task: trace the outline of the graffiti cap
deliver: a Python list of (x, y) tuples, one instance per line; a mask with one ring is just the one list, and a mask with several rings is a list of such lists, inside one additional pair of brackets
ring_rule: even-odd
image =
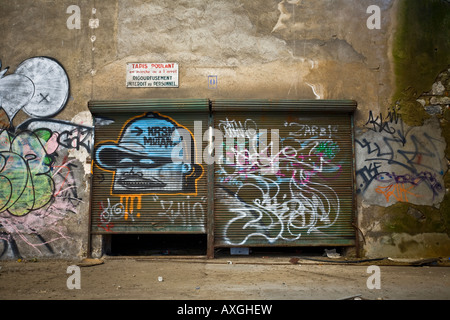
[(160, 165), (176, 161), (181, 161), (183, 157), (182, 149), (177, 155), (176, 151), (174, 156), (174, 149), (183, 139), (179, 132), (182, 128), (168, 118), (163, 117), (156, 113), (147, 113), (146, 115), (136, 118), (129, 122), (123, 130), (118, 144), (110, 143), (101, 144), (97, 149), (95, 153), (95, 159), (99, 166), (110, 170), (122, 166), (127, 165), (127, 160), (131, 159), (146, 160), (154, 160), (155, 164)]

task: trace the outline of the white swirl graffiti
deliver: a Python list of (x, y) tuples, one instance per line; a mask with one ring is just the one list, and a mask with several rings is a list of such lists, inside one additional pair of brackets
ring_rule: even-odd
[[(336, 158), (341, 149), (333, 137), (338, 131), (338, 126), (310, 126), (297, 123), (284, 123), (285, 127), (294, 127), (296, 131), (289, 131), (287, 136), (278, 136), (281, 144), (280, 150), (269, 155), (266, 149), (264, 154), (251, 147), (252, 138), (247, 137), (247, 143), (227, 146), (227, 156), (242, 159), (236, 163), (220, 165), (215, 172), (220, 185), (228, 196), (222, 203), (235, 215), (224, 224), (223, 235), (225, 243), (232, 245), (247, 245), (251, 238), (262, 238), (271, 244), (279, 241), (292, 242), (298, 240), (303, 236), (313, 234), (325, 234), (325, 230), (333, 226), (338, 219), (341, 209), (339, 198), (332, 185), (326, 183), (342, 174), (342, 161)], [(247, 119), (246, 123), (252, 123), (252, 129), (257, 130), (255, 121)], [(227, 123), (235, 124), (240, 122), (227, 119)], [(245, 136), (245, 125), (240, 132)], [(262, 163), (261, 158), (268, 160)], [(223, 130), (229, 130), (229, 126)]]

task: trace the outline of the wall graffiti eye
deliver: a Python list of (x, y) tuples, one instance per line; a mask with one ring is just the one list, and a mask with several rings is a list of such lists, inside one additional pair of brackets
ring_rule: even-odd
[(160, 167), (172, 163), (172, 159), (169, 157), (157, 157), (157, 158), (150, 159), (152, 158), (141, 158), (139, 161), (139, 167), (148, 169)]
[(120, 160), (118, 164), (118, 167), (130, 167), (134, 166), (135, 162), (133, 159), (129, 158), (124, 158)]
[(392, 175), (389, 173), (384, 172), (377, 174), (375, 177), (376, 180), (380, 182), (391, 182), (393, 179)]
[(147, 167), (151, 166), (149, 167), (155, 166), (155, 161), (151, 160), (153, 159), (147, 158), (142, 158), (144, 159), (140, 159), (139, 164), (142, 167)]

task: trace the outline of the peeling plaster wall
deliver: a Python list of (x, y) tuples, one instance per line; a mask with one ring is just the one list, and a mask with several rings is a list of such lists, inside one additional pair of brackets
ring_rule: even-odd
[[(448, 214), (444, 213), (449, 196), (448, 169), (448, 104), (440, 104), (440, 113), (428, 105), (427, 97), (419, 99), (422, 92), (402, 98), (401, 93), (408, 89), (406, 79), (399, 71), (398, 65), (413, 67), (398, 60), (405, 57), (393, 48), (404, 47), (395, 36), (404, 31), (404, 18), (417, 19), (415, 11), (404, 9), (404, 0), (320, 1), (299, 0), (225, 1), (154, 1), (132, 0), (99, 1), (5, 0), (0, 2), (0, 28), (2, 37), (1, 70), (10, 67), (5, 75), (12, 75), (22, 62), (32, 57), (47, 56), (59, 62), (66, 72), (70, 85), (68, 99), (57, 114), (37, 119), (20, 109), (11, 120), (4, 114), (0, 114), (1, 127), (28, 132), (47, 129), (61, 137), (53, 158), (52, 172), (68, 164), (71, 170), (63, 180), (52, 179), (60, 187), (73, 175), (73, 199), (59, 207), (53, 203), (24, 217), (13, 217), (6, 211), (0, 212), (0, 258), (37, 257), (81, 257), (86, 256), (90, 189), (89, 182), (92, 120), (86, 104), (91, 100), (171, 98), (284, 99), (355, 99), (359, 104), (355, 115), (357, 216), (362, 256), (415, 256), (444, 255), (449, 252)], [(177, 62), (179, 66), (179, 88), (125, 88), (126, 64), (130, 62)], [(370, 29), (367, 24), (373, 13), (367, 9), (374, 4), (380, 9), (380, 29)], [(432, 70), (447, 70), (449, 61), (440, 55)], [(217, 89), (208, 88), (208, 75), (217, 76)], [(433, 39), (447, 39), (444, 28), (427, 32), (444, 35)], [(67, 9), (74, 5), (80, 9), (79, 17)], [(450, 5), (444, 1), (432, 0), (432, 5)], [(439, 98), (444, 98), (450, 89), (446, 87)], [(68, 28), (73, 22), (79, 22), (79, 28)], [(448, 14), (436, 17), (448, 22)], [(54, 198), (59, 188), (52, 189)], [(424, 85), (432, 89), (433, 82)], [(435, 221), (441, 221), (440, 227), (436, 227)], [(416, 114), (416, 121), (408, 121)]]
[[(176, 90), (159, 90), (152, 92), (151, 96), (164, 97), (253, 98), (292, 99), (356, 99), (362, 108), (377, 108), (380, 99), (387, 101), (391, 83), (390, 62), (387, 55), (389, 38), (385, 35), (391, 26), (390, 9), (392, 5), (389, 1), (380, 2), (383, 30), (370, 30), (366, 28), (367, 8), (372, 2), (363, 0), (351, 4), (347, 1), (319, 2), (306, 1), (288, 2), (266, 1), (261, 2), (237, 1), (181, 1), (174, 3), (163, 1), (144, 2), (140, 1), (118, 1), (117, 49), (116, 60), (102, 67), (97, 67), (94, 82), (94, 95), (96, 99), (105, 96), (106, 91), (114, 98), (134, 96), (138, 98), (149, 97), (149, 92), (137, 89), (128, 89), (123, 86), (126, 63), (134, 61), (177, 61), (180, 65), (180, 87)], [(217, 75), (219, 84), (217, 90), (208, 90), (207, 75)], [(117, 91), (111, 92), (109, 88), (116, 82)]]

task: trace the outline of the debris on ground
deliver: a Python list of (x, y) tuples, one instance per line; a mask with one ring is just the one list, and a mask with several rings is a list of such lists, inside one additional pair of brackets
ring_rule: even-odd
[(325, 249), (324, 257), (325, 256), (327, 256), (329, 258), (340, 258), (341, 256), (340, 254), (336, 252), (336, 249), (333, 249), (329, 250)]
[(77, 265), (77, 266), (82, 267), (88, 267), (93, 266), (100, 265), (104, 263), (105, 262), (101, 259), (85, 258), (78, 264)]
[(431, 258), (427, 259), (423, 259), (415, 261), (414, 261), (410, 264), (413, 266), (428, 266), (433, 265), (433, 266), (437, 265), (440, 260), (439, 258)]

